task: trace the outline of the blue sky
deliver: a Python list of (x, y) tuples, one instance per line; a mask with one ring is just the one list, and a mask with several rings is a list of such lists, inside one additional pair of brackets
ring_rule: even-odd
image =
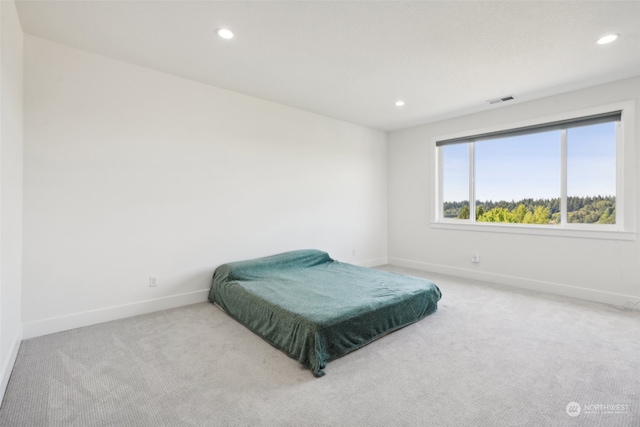
[[(476, 199), (481, 201), (518, 200), (525, 198), (555, 198), (560, 196), (560, 130), (523, 136), (483, 141), (475, 143), (476, 169)], [(615, 123), (601, 124), (568, 129), (568, 158), (567, 162), (568, 184), (568, 196), (615, 195), (616, 182)], [(468, 144), (463, 144), (444, 146), (444, 201), (457, 201), (468, 200)]]

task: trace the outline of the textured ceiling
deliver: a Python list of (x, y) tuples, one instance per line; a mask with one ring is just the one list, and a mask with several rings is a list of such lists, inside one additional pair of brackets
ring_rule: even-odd
[[(482, 110), (497, 108), (505, 104), (489, 105), (484, 101), (513, 94), (515, 103), (629, 77), (640, 75), (640, 1), (255, 1), (43, 1), (19, 0), (16, 5), (25, 33), (139, 65), (380, 130), (393, 130)], [(621, 34), (620, 40), (604, 47), (594, 43), (600, 36), (611, 32)], [(222, 26), (232, 29), (237, 37), (228, 41), (218, 38), (214, 31)], [(397, 98), (407, 101), (403, 108), (393, 106)]]

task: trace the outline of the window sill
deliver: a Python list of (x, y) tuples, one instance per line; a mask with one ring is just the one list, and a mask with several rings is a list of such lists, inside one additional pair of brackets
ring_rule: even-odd
[(593, 226), (593, 229), (589, 229), (574, 227), (568, 227), (537, 225), (482, 223), (463, 223), (457, 222), (443, 221), (441, 222), (431, 222), (431, 228), (442, 229), (448, 229), (462, 231), (485, 232), (491, 232), (516, 234), (542, 235), (546, 236), (580, 238), (594, 239), (636, 241), (636, 232), (613, 229), (606, 226)]

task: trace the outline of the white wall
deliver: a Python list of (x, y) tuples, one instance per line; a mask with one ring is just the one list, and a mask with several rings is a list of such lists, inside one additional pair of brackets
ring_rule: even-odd
[(1, 31), (0, 61), (1, 65), (0, 80), (0, 222), (0, 402), (5, 391), (22, 337), (21, 314), (22, 202), (23, 110), (23, 34), (13, 1), (0, 1)]
[[(520, 104), (491, 109), (484, 112), (390, 133), (388, 141), (389, 206), (388, 249), (389, 262), (393, 264), (545, 291), (587, 299), (623, 305), (640, 301), (640, 240), (628, 241), (468, 231), (432, 228), (433, 214), (432, 208), (435, 195), (434, 150), (433, 139), (439, 136), (503, 125), (625, 101), (635, 101), (635, 123), (626, 123), (639, 128), (640, 77)], [(628, 163), (631, 170), (625, 170), (627, 189), (636, 194), (639, 187), (638, 178), (639, 132), (636, 131), (632, 141), (628, 141), (626, 156), (633, 156)], [(640, 224), (637, 207), (624, 212), (630, 213), (636, 224)], [(481, 262), (475, 265), (470, 262), (471, 255), (477, 252), (481, 254)]]
[[(386, 134), (340, 121), (190, 81), (25, 35), (24, 271), (23, 300), (24, 335), (28, 337), (205, 299), (214, 268), (221, 263), (302, 248), (319, 248), (344, 261), (368, 265), (386, 263)], [(156, 289), (147, 286), (150, 274), (159, 277)]]

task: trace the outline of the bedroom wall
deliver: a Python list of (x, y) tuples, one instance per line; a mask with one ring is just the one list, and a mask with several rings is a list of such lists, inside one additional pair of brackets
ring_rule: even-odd
[[(630, 170), (625, 170), (627, 188), (635, 194), (640, 186), (638, 168), (640, 151), (638, 125), (640, 121), (640, 77), (529, 102), (496, 108), (484, 112), (390, 133), (388, 142), (389, 236), (388, 256), (391, 264), (450, 274), (581, 298), (629, 306), (640, 302), (640, 243), (637, 239), (630, 241), (440, 229), (432, 228), (433, 214), (430, 201), (435, 197), (435, 174), (432, 166), (435, 152), (432, 139), (439, 136), (506, 124), (625, 101), (635, 101), (635, 121), (624, 126), (635, 126), (636, 130), (625, 156), (632, 156)], [(636, 195), (635, 206), (628, 210), (635, 219), (635, 224), (640, 224), (638, 205), (640, 199)], [(473, 264), (470, 260), (473, 253), (481, 254), (480, 264)]]
[(0, 402), (1, 402), (14, 364), (22, 337), (21, 311), (22, 204), (23, 106), (23, 36), (14, 1), (0, 1), (0, 64), (0, 253)]
[[(140, 313), (205, 300), (214, 268), (225, 262), (304, 248), (321, 248), (340, 260), (369, 266), (386, 263), (386, 134), (307, 112), (165, 74), (25, 35), (24, 277), (23, 294), (23, 317), (25, 338)], [(157, 276), (158, 287), (148, 287), (149, 276)]]

